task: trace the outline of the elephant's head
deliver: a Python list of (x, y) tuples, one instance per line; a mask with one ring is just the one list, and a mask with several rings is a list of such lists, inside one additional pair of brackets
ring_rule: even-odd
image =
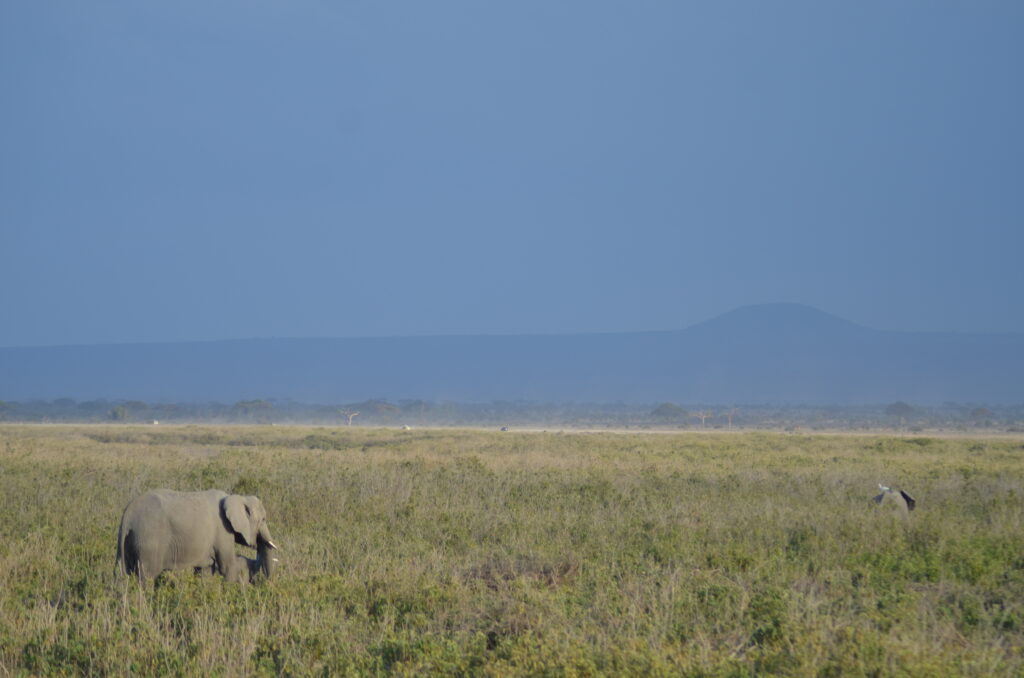
[(255, 548), (263, 547), (273, 549), (277, 548), (272, 540), (266, 520), (266, 512), (260, 500), (254, 496), (228, 495), (221, 500), (221, 511), (226, 524), (234, 534), (235, 542), (239, 544)]

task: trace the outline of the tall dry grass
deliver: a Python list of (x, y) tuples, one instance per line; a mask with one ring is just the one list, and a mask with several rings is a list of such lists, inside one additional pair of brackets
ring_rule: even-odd
[[(1024, 448), (1022, 441), (765, 434), (657, 435), (257, 427), (1, 426), (0, 436), (0, 673), (103, 675), (397, 674), (496, 675), (1019, 675), (1024, 668)], [(168, 574), (152, 591), (113, 576), (115, 536), (122, 508), (133, 495), (154, 487), (222, 489), (260, 495), (281, 550), (277, 577), (245, 587), (183, 573)], [(879, 510), (869, 501), (878, 482), (905, 486), (920, 500), (910, 516)]]

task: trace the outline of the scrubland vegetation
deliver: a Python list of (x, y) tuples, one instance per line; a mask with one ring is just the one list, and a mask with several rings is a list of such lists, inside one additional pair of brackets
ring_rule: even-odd
[[(1024, 669), (1024, 445), (1021, 440), (749, 433), (587, 434), (289, 427), (2, 426), (0, 437), (0, 675), (524, 675), (853, 676), (1020, 675)], [(274, 579), (244, 586), (182, 572), (163, 576), (155, 589), (114, 576), (115, 537), (121, 511), (130, 497), (154, 487), (223, 489), (262, 497), (282, 560)], [(870, 503), (879, 482), (905, 487), (918, 499), (917, 510), (905, 516)]]
[(1024, 433), (1024, 404), (988, 404), (948, 402), (940, 405), (914, 405), (899, 401), (887, 404), (849, 406), (688, 403), (559, 403), (524, 401), (497, 401), (486, 403), (433, 402), (421, 400), (399, 400), (395, 402), (379, 399), (342, 404), (318, 404), (272, 399), (241, 400), (232, 404), (215, 402), (149, 403), (137, 400), (92, 400), (79, 402), (67, 397), (46, 401), (0, 401), (0, 422), (21, 423), (159, 423), (219, 425), (230, 424), (278, 424), (299, 426), (324, 425), (332, 426), (349, 425), (379, 427), (399, 426), (500, 427), (618, 429), (836, 431), (841, 430), (915, 432), (938, 431)]

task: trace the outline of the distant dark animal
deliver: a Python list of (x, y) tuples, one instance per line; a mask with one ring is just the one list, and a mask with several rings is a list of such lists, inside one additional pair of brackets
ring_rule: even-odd
[(506, 426), (504, 426), (500, 428), (500, 431), (505, 432), (509, 431), (509, 428)]
[(875, 503), (881, 505), (891, 505), (906, 512), (914, 510), (916, 504), (916, 500), (904, 490), (893, 490), (892, 488), (879, 484), (879, 489), (883, 492), (872, 499)]

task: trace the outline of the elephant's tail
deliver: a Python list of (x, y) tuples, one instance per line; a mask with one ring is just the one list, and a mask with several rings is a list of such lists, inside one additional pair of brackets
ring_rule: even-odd
[(134, 531), (125, 529), (125, 525), (122, 523), (118, 536), (117, 552), (115, 564), (115, 574), (125, 575), (137, 572), (138, 568), (138, 553)]
[(122, 522), (119, 528), (117, 542), (117, 546), (114, 573), (122, 575), (126, 574), (124, 559), (124, 524)]

